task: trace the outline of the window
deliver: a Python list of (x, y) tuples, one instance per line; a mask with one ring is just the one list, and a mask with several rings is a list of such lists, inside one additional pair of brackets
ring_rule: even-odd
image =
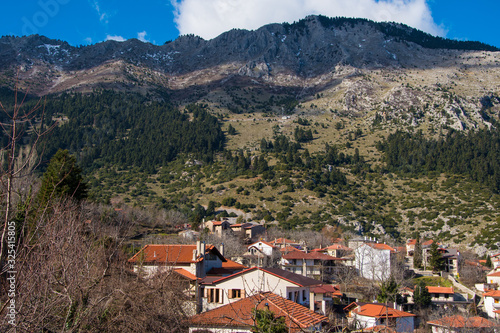
[(221, 289), (206, 289), (206, 295), (208, 303), (222, 303), (222, 296)]
[(494, 303), (500, 303), (500, 300), (497, 298), (495, 298), (494, 301)]
[(228, 298), (240, 298), (244, 297), (244, 290), (240, 289), (229, 289), (228, 296)]

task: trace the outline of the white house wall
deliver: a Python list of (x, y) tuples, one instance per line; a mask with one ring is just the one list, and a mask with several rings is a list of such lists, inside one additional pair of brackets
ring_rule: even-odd
[[(225, 280), (213, 285), (209, 285), (205, 286), (205, 290), (214, 289), (222, 290), (223, 293), (221, 302), (217, 303), (208, 303), (208, 298), (203, 298), (203, 311), (210, 310), (239, 300), (241, 298), (229, 298), (229, 290), (234, 289), (239, 289), (244, 290), (244, 298), (261, 292), (271, 292), (288, 299), (290, 299), (290, 292), (292, 296), (291, 300), (295, 301), (300, 304), (309, 304), (309, 287), (300, 287), (293, 283), (263, 271), (259, 270), (254, 270), (233, 278)], [(294, 295), (298, 295), (299, 300), (295, 300)], [(207, 295), (207, 291), (205, 291), (204, 295)]]
[(359, 275), (363, 277), (368, 279), (382, 281), (387, 279), (390, 275), (390, 250), (381, 250), (375, 249), (370, 246), (363, 244), (362, 246), (358, 247), (355, 251), (356, 268), (358, 269)]

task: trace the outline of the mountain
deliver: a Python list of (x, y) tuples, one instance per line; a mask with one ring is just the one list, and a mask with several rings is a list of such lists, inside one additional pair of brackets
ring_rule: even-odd
[[(500, 199), (497, 186), (500, 182), (499, 156), (496, 130), (500, 113), (500, 53), (498, 49), (478, 42), (461, 42), (435, 37), (401, 24), (372, 22), (367, 20), (311, 16), (292, 24), (270, 24), (254, 31), (232, 30), (208, 41), (191, 34), (159, 46), (135, 40), (123, 42), (109, 41), (93, 45), (77, 47), (41, 36), (0, 38), (0, 86), (13, 88), (18, 74), (20, 88), (38, 96), (48, 96), (47, 113), (53, 119), (63, 119), (62, 124), (53, 134), (47, 149), (65, 148), (76, 154), (87, 171), (96, 198), (182, 210), (189, 214), (212, 201), (258, 218), (278, 221), (283, 227), (292, 228), (304, 225), (318, 228), (326, 224), (340, 224), (346, 229), (371, 235), (390, 234), (396, 237), (410, 236), (415, 232), (430, 235), (440, 234), (443, 241), (493, 248), (500, 245)], [(210, 147), (201, 153), (192, 147)]]

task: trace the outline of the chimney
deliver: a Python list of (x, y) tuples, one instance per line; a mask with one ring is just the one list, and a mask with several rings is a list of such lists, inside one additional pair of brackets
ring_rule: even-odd
[(221, 243), (220, 247), (220, 251), (219, 251), (224, 258), (224, 243)]
[(200, 253), (201, 253), (201, 242), (202, 241), (198, 240), (196, 242), (196, 248), (197, 254)]
[(197, 254), (197, 250), (195, 248), (193, 251), (193, 256), (192, 260), (195, 261), (196, 261)]

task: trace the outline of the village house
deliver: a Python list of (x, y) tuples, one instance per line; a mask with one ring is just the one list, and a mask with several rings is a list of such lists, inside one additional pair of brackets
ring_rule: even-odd
[(395, 257), (396, 253), (395, 249), (386, 244), (378, 243), (364, 243), (355, 249), (355, 266), (360, 276), (371, 280), (384, 281), (390, 277), (391, 273), (391, 262)]
[(333, 244), (329, 246), (324, 248), (312, 250), (316, 252), (321, 252), (331, 256), (333, 257), (342, 258), (352, 253), (353, 251), (352, 249), (345, 246), (341, 244)]
[(231, 230), (231, 225), (227, 220), (223, 220), (221, 221), (209, 221), (203, 222), (202, 226), (202, 230), (207, 229), (210, 233), (215, 234), (219, 236), (222, 236), (223, 232), (230, 230)]
[(204, 312), (233, 302), (243, 298), (257, 294), (261, 292), (272, 292), (290, 300), (305, 306), (309, 306), (311, 297), (310, 292), (310, 287), (321, 284), (320, 281), (306, 277), (276, 268), (267, 268), (253, 267), (235, 274), (221, 278), (207, 277), (200, 281), (200, 285), (203, 290), (199, 293), (203, 296), (202, 303), (202, 308)]
[(492, 333), (496, 332), (496, 328), (498, 328), (498, 325), (484, 318), (476, 316), (467, 318), (463, 316), (459, 315), (453, 315), (455, 316), (446, 317), (436, 320), (426, 322), (431, 328), (432, 333), (456, 333), (465, 332)]
[(296, 249), (302, 249), (302, 244), (293, 240), (291, 240), (284, 238), (277, 238), (270, 242), (272, 245), (281, 249), (285, 248), (290, 246)]
[(259, 293), (247, 298), (239, 299), (235, 302), (220, 307), (194, 316), (189, 319), (189, 332), (207, 332), (228, 333), (232, 332), (245, 333), (250, 333), (254, 332), (256, 310), (268, 310), (272, 312), (276, 318), (280, 317), (284, 319), (284, 323), (288, 332), (317, 332), (322, 331), (323, 327), (328, 323), (328, 318), (323, 315), (314, 312), (305, 307), (271, 292)]
[(282, 256), (280, 263), (281, 268), (288, 271), (317, 279), (322, 281), (330, 279), (336, 268), (343, 260), (340, 258), (336, 258), (320, 252), (314, 252), (292, 251)]
[(348, 318), (349, 322), (355, 325), (357, 329), (365, 330), (376, 326), (386, 326), (397, 332), (414, 332), (414, 321), (415, 315), (410, 313), (398, 310), (381, 304), (352, 303), (346, 307), (344, 311), (348, 312)]
[(186, 272), (193, 275), (198, 278), (205, 277), (210, 270), (214, 268), (222, 268), (222, 264), (227, 261), (214, 245), (207, 245), (203, 242), (198, 241), (196, 244), (152, 244), (146, 245), (128, 261), (133, 267), (134, 272), (143, 274), (146, 276), (150, 276), (156, 273), (175, 269), (177, 272)]
[(325, 315), (327, 314), (327, 309), (331, 308), (332, 305), (335, 299), (339, 300), (343, 295), (341, 291), (339, 286), (332, 285), (328, 284), (319, 284), (321, 285), (311, 286), (310, 289), (310, 293), (312, 296), (310, 300), (310, 309), (316, 312), (321, 313)]
[(231, 230), (236, 233), (242, 233), (247, 241), (250, 240), (254, 239), (265, 232), (265, 227), (257, 223), (251, 222), (245, 222), (247, 223), (238, 224), (234, 224), (230, 226)]
[(496, 270), (494, 270), (487, 274), (487, 283), (492, 284), (498, 284), (496, 285), (500, 286), (500, 269)]
[(426, 288), (431, 296), (431, 301), (434, 303), (442, 303), (453, 302), (455, 293), (453, 287), (428, 286), (426, 286)]
[(484, 304), (484, 308), (487, 314), (490, 318), (500, 319), (500, 290), (491, 290), (484, 293), (483, 292)]
[(261, 255), (270, 256), (274, 255), (272, 254), (277, 251), (277, 247), (265, 241), (260, 240), (260, 241), (250, 244), (247, 248), (249, 253), (256, 256)]

